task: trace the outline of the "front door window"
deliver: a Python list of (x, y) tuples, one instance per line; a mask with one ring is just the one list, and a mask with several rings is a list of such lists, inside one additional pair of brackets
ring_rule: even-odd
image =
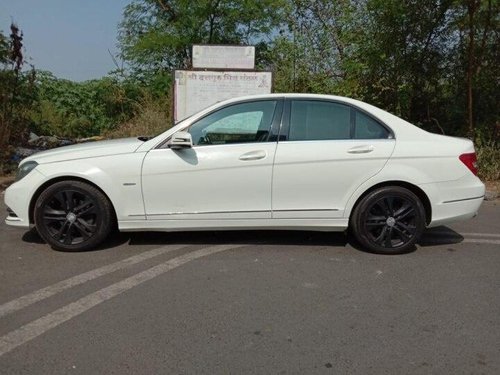
[(237, 104), (229, 106), (208, 115), (190, 126), (188, 130), (192, 137), (193, 145), (208, 145), (223, 144), (263, 142), (267, 141), (277, 103), (274, 99), (265, 101), (259, 101)]

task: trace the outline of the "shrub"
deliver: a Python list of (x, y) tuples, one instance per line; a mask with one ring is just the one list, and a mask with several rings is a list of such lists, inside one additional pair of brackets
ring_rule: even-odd
[(129, 80), (121, 80), (110, 77), (82, 82), (75, 82), (55, 77), (52, 73), (44, 71), (38, 71), (37, 79), (38, 101), (31, 109), (31, 119), (34, 124), (32, 130), (43, 135), (54, 135), (68, 137), (84, 137), (95, 136), (114, 128), (118, 124), (128, 120), (133, 116), (135, 107), (143, 94), (143, 88), (138, 84)]
[(500, 143), (494, 139), (484, 140), (480, 138), (476, 142), (476, 150), (478, 161), (478, 169), (480, 178), (486, 181), (493, 181), (500, 180)]
[(139, 104), (136, 105), (136, 110), (134, 116), (129, 120), (119, 125), (114, 129), (104, 133), (104, 136), (108, 138), (117, 138), (143, 136), (153, 136), (157, 135), (171, 127), (172, 125), (170, 106), (170, 101), (168, 97), (165, 97), (157, 99), (152, 98), (150, 95), (145, 95)]

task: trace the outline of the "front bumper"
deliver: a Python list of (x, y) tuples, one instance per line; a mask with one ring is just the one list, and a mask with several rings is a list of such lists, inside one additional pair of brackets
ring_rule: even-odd
[(4, 222), (7, 224), (13, 226), (28, 228), (30, 226), (29, 217), (29, 207), (31, 199), (38, 188), (44, 182), (44, 175), (35, 169), (29, 173), (29, 174), (19, 181), (16, 182), (6, 189), (4, 199), (5, 203), (8, 208), (8, 215)]

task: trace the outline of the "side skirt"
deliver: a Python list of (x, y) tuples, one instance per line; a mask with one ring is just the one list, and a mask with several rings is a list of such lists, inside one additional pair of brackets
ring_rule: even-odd
[(332, 232), (343, 231), (348, 228), (348, 219), (342, 218), (338, 219), (247, 219), (217, 220), (213, 219), (197, 220), (154, 220), (118, 221), (119, 230), (124, 232), (131, 231), (182, 231), (229, 230), (297, 230), (330, 231)]

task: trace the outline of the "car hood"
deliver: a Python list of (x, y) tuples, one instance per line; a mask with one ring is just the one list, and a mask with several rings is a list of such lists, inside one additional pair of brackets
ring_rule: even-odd
[(35, 161), (40, 164), (79, 159), (129, 153), (135, 152), (139, 146), (144, 142), (136, 138), (125, 138), (112, 140), (98, 141), (60, 147), (45, 151), (38, 152), (22, 160), (22, 163), (29, 161)]

